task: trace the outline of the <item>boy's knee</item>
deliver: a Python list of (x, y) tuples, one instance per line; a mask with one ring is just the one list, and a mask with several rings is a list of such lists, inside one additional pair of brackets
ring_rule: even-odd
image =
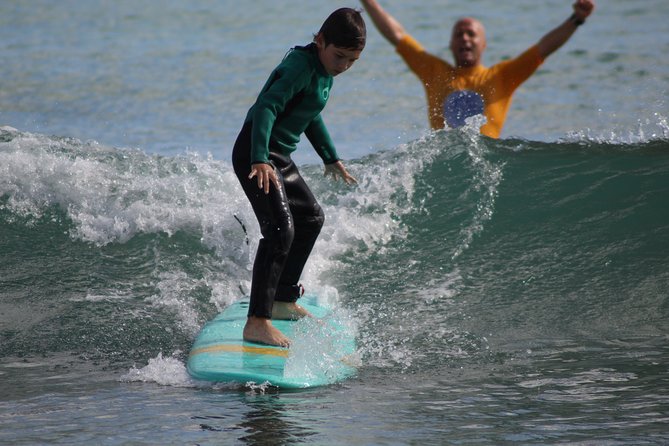
[(308, 217), (303, 220), (305, 225), (309, 227), (313, 233), (314, 232), (319, 233), (324, 224), (325, 220), (325, 215), (319, 205), (314, 215)]
[(261, 228), (261, 232), (265, 241), (269, 244), (276, 255), (280, 255), (287, 256), (295, 236), (295, 228), (291, 220), (282, 224), (274, 224), (268, 223)]
[(277, 228), (279, 235), (278, 239), (280, 243), (278, 247), (280, 248), (281, 252), (287, 256), (288, 253), (295, 237), (295, 229), (292, 224), (281, 228)]

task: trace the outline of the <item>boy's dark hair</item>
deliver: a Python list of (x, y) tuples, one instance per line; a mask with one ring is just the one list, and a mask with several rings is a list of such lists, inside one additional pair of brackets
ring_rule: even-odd
[(333, 12), (324, 22), (318, 34), (323, 35), (325, 46), (332, 44), (338, 47), (347, 49), (362, 50), (366, 42), (366, 28), (365, 23), (359, 10), (348, 8), (340, 8)]

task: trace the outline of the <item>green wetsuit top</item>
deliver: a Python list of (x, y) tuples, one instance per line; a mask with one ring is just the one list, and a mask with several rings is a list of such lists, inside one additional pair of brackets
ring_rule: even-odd
[(296, 150), (301, 134), (305, 134), (326, 165), (339, 160), (335, 147), (320, 114), (328, 99), (330, 90), (333, 84), (333, 77), (327, 73), (319, 59), (316, 47), (313, 43), (305, 47), (294, 47), (273, 71), (260, 93), (254, 105), (250, 108), (245, 121), (253, 124), (251, 138), (251, 163), (269, 163), (269, 150), (284, 155), (289, 155)]

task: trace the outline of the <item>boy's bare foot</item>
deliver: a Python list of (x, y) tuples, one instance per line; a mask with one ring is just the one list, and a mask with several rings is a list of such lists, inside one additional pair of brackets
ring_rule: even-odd
[(305, 317), (311, 317), (311, 314), (304, 308), (296, 303), (283, 302), (279, 301), (274, 301), (272, 312), (272, 318), (279, 320), (296, 320)]
[(243, 340), (248, 341), (283, 347), (290, 347), (290, 340), (279, 330), (273, 326), (270, 319), (260, 318), (251, 315), (248, 319), (243, 331)]

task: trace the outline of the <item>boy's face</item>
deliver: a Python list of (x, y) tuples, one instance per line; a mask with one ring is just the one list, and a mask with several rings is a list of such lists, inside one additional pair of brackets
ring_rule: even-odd
[(338, 47), (332, 44), (325, 46), (322, 37), (318, 36), (316, 40), (320, 60), (326, 70), (330, 75), (335, 76), (344, 72), (350, 68), (354, 62), (358, 60), (362, 52), (362, 49), (356, 50)]

